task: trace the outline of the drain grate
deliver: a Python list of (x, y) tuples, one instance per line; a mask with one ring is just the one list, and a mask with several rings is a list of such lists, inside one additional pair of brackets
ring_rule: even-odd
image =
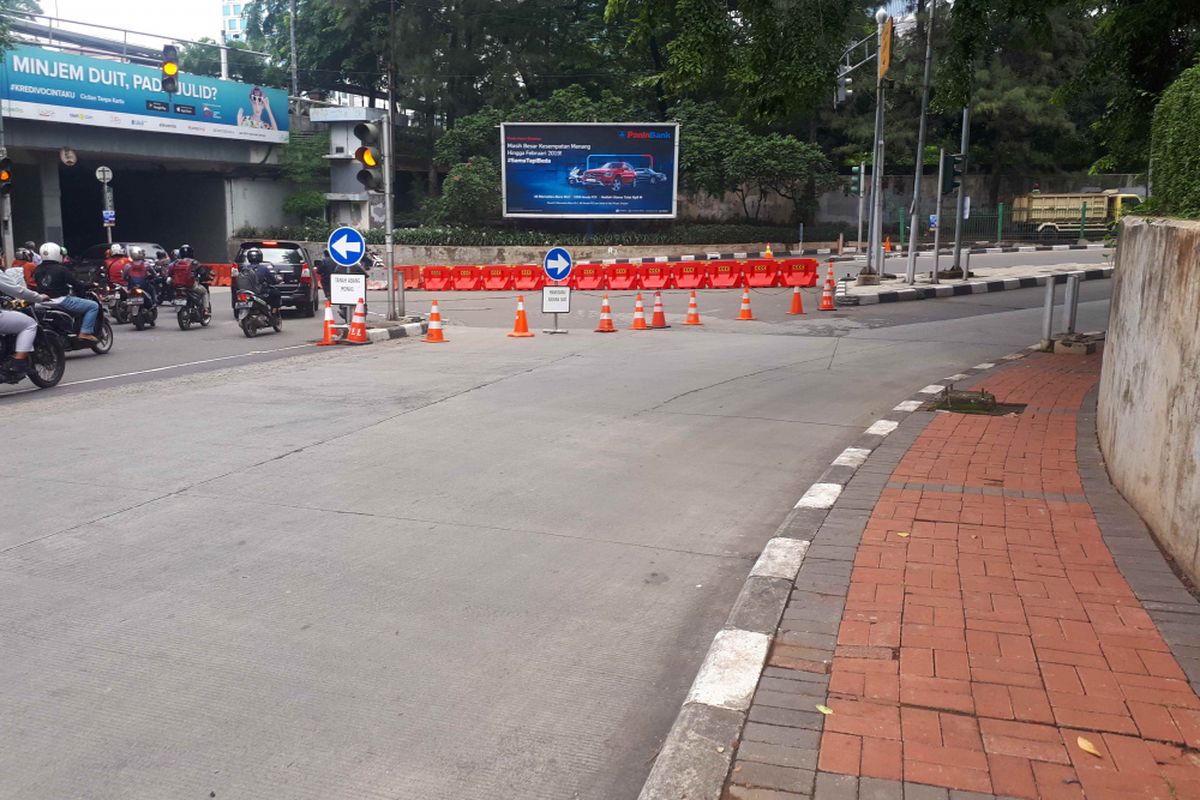
[(927, 410), (966, 414), (1001, 416), (1022, 413), (1027, 404), (998, 403), (994, 395), (984, 389), (976, 390), (956, 390), (951, 383), (947, 386), (926, 405)]

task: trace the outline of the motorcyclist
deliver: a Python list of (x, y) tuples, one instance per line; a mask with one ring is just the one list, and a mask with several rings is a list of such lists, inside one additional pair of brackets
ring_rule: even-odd
[(115, 243), (110, 247), (108, 257), (105, 262), (107, 278), (110, 284), (124, 284), (124, 270), (126, 266), (130, 261), (126, 253), (125, 247), (119, 243)]
[[(20, 312), (0, 309), (0, 335), (15, 335), (14, 355), (8, 363), (0, 366), (0, 370), (5, 373), (8, 380), (21, 377), (29, 371), (29, 355), (33, 350), (37, 329), (37, 322), (33, 317)], [(32, 302), (44, 302), (50, 298), (26, 287), (23, 276), (23, 270), (14, 266), (0, 271), (0, 293), (16, 299)]]
[(16, 250), (13, 261), (9, 269), (15, 270), (20, 269), (22, 273), (22, 284), (28, 288), (35, 288), (33, 274), (37, 264), (34, 259), (34, 253), (23, 247)]
[(128, 248), (128, 263), (123, 267), (122, 276), (124, 282), (130, 289), (139, 288), (148, 295), (151, 305), (158, 305), (157, 291), (154, 285), (154, 276), (151, 265), (146, 261), (144, 249), (137, 245), (133, 245)]
[(193, 248), (188, 244), (183, 244), (175, 251), (176, 259), (169, 265), (168, 272), (171, 286), (177, 290), (181, 290), (199, 301), (205, 310), (211, 310), (207, 285), (211, 278), (211, 270), (195, 259)]
[(251, 264), (257, 284), (256, 291), (267, 302), (273, 313), (278, 313), (281, 301), (281, 296), (277, 287), (279, 279), (269, 263), (263, 261), (262, 251), (257, 248), (252, 248), (246, 252), (246, 262)]
[(47, 242), (40, 247), (41, 262), (35, 270), (34, 277), (40, 290), (50, 298), (49, 302), (59, 306), (73, 314), (81, 314), (82, 318), (79, 339), (90, 342), (98, 341), (94, 331), (99, 312), (99, 304), (93, 300), (71, 295), (72, 290), (81, 290), (89, 288), (78, 283), (71, 271), (62, 262), (63, 250), (57, 243)]

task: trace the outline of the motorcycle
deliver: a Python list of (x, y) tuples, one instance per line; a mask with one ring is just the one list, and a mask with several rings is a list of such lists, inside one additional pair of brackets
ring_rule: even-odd
[(41, 304), (36, 307), (22, 301), (12, 301), (4, 300), (2, 307), (8, 310), (20, 311), (34, 317), (38, 324), (38, 329), (30, 359), (30, 369), (21, 377), (14, 376), (6, 367), (15, 351), (15, 336), (0, 335), (0, 383), (17, 384), (24, 377), (28, 377), (39, 388), (51, 388), (60, 382), (65, 372), (66, 354), (59, 331), (72, 329), (74, 323), (73, 316), (63, 310)]
[(234, 304), (235, 315), (244, 334), (248, 338), (254, 338), (260, 329), (270, 327), (277, 333), (282, 331), (282, 317), (278, 311), (273, 311), (265, 299), (253, 292), (246, 290), (238, 290)]
[(70, 314), (73, 323), (69, 331), (62, 331), (64, 349), (69, 352), (77, 350), (90, 349), (98, 355), (104, 355), (111, 351), (114, 339), (114, 332), (105, 312), (106, 306), (95, 286), (78, 294), (80, 297), (97, 302), (100, 308), (93, 333), (97, 340), (93, 342), (79, 338), (83, 319), (82, 315)]
[(128, 301), (129, 291), (122, 284), (112, 283), (100, 295), (103, 307), (116, 324), (126, 324), (130, 322)]
[(207, 327), (212, 320), (211, 304), (208, 297), (207, 284), (200, 287), (179, 290), (183, 301), (177, 312), (177, 322), (181, 330), (187, 331), (193, 324), (198, 324), (202, 327)]
[(156, 303), (152, 302), (151, 295), (139, 287), (131, 288), (127, 302), (130, 320), (133, 324), (136, 330), (141, 331), (148, 327), (155, 327), (158, 311)]

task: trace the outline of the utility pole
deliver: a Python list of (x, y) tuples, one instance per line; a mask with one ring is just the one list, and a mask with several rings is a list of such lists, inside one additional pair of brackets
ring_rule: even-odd
[(906, 275), (906, 283), (911, 284), (915, 283), (917, 246), (919, 237), (919, 220), (925, 143), (930, 80), (933, 49), (933, 39), (935, 12), (937, 0), (929, 0), (929, 14), (928, 18), (921, 104), (911, 216)]
[(290, 0), (289, 7), (289, 25), (290, 47), (291, 73), (291, 95), (296, 98), (299, 94), (298, 83), (297, 48), (296, 31), (296, 25), (297, 5), (296, 0)]
[(856, 247), (856, 253), (863, 253), (863, 227), (865, 200), (867, 187), (866, 178), (866, 161), (861, 161), (859, 172), (858, 213)]
[(933, 266), (931, 276), (931, 283), (940, 283), (938, 273), (940, 238), (943, 222), (941, 213), (942, 207), (942, 197), (945, 163), (945, 149), (940, 147), (939, 152), (937, 187), (935, 191), (936, 202), (935, 207), (935, 215), (938, 223), (934, 226), (933, 257)]
[[(11, 195), (6, 192), (0, 197), (0, 237), (3, 247), (3, 262), (6, 266), (11, 264), (15, 253), (12, 226), (12, 206)], [(0, 159), (7, 159), (8, 155), (5, 140), (3, 110), (2, 104), (0, 104)]]
[(882, 186), (884, 155), (884, 78), (890, 65), (891, 20), (886, 10), (881, 8), (876, 12), (877, 30), (877, 103), (874, 136), (874, 153), (872, 169), (872, 207), (867, 262), (857, 281), (861, 284), (876, 284), (883, 271), (882, 219), (883, 215)]
[(222, 80), (229, 80), (229, 71), (228, 44), (226, 34), (222, 30), (221, 39), (221, 44), (219, 48), (220, 70), (220, 76)]
[[(961, 269), (961, 237), (964, 208), (965, 188), (968, 160), (970, 108), (966, 106), (963, 110), (960, 150), (961, 158), (962, 177), (958, 187), (956, 206), (956, 221), (952, 269)], [(962, 276), (964, 280), (968, 277), (964, 269)]]
[(386, 226), (385, 241), (387, 256), (386, 268), (388, 292), (388, 320), (396, 320), (405, 315), (405, 302), (403, 282), (402, 278), (398, 279), (394, 271), (395, 255), (394, 228), (394, 118), (395, 98), (394, 94), (395, 68), (395, 0), (390, 0), (389, 9), (389, 49), (387, 82), (388, 86), (387, 107), (385, 116), (384, 159), (385, 222)]

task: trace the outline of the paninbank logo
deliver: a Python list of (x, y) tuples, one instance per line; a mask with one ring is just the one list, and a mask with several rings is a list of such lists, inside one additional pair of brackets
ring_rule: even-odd
[(669, 140), (671, 137), (671, 131), (639, 131), (629, 130), (627, 131), (618, 131), (618, 137), (624, 139), (637, 139), (641, 140), (660, 139)]

